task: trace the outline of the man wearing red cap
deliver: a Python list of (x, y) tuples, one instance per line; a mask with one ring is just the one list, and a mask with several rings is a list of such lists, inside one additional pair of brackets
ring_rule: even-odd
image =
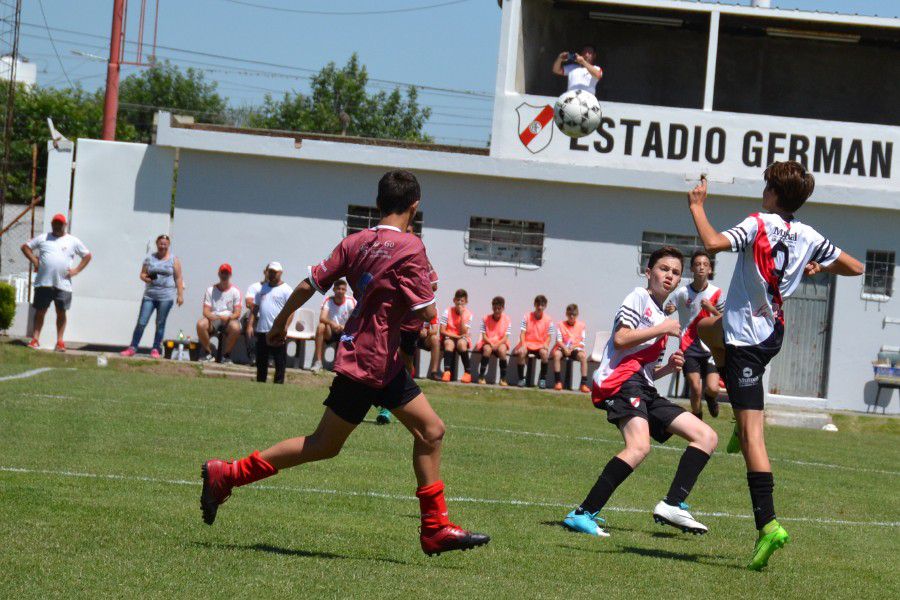
[[(40, 348), (39, 339), (45, 316), (51, 303), (55, 304), (56, 312), (57, 338), (56, 351), (65, 352), (64, 333), (67, 321), (65, 312), (70, 308), (72, 296), (72, 287), (71, 278), (81, 272), (91, 260), (92, 255), (80, 239), (66, 232), (67, 219), (63, 214), (55, 214), (51, 221), (51, 232), (42, 234), (22, 245), (21, 250), (37, 271), (34, 287), (33, 307), (35, 311), (32, 338), (28, 346), (35, 349)], [(79, 256), (81, 260), (77, 266), (72, 267), (75, 256)]]
[(240, 318), (242, 307), (242, 297), (239, 289), (231, 283), (232, 267), (227, 263), (223, 263), (218, 270), (219, 282), (207, 288), (203, 303), (203, 315), (197, 324), (197, 332), (200, 343), (205, 352), (203, 360), (209, 362), (216, 359), (211, 355), (210, 342), (211, 336), (216, 333), (222, 334), (224, 347), (222, 363), (231, 363), (230, 354), (241, 333)]

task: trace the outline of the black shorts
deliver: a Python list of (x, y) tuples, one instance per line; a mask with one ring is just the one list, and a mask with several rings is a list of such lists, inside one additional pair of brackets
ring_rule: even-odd
[(338, 373), (332, 381), (329, 394), (323, 404), (328, 407), (336, 414), (347, 422), (357, 425), (362, 422), (365, 416), (373, 405), (393, 410), (408, 403), (421, 394), (421, 390), (404, 367), (383, 389), (374, 388)]
[(763, 410), (765, 394), (763, 378), (767, 364), (779, 353), (781, 346), (781, 337), (777, 332), (762, 344), (753, 346), (743, 346), (725, 345), (725, 360), (724, 377), (729, 400), (733, 408), (755, 410)]
[(651, 437), (661, 443), (667, 441), (672, 435), (667, 429), (674, 419), (686, 411), (682, 408), (663, 397), (659, 395), (655, 387), (647, 383), (630, 379), (624, 383), (617, 393), (600, 402), (597, 407), (607, 411), (607, 421), (617, 425), (623, 419), (631, 417), (639, 417), (648, 421)]
[(62, 290), (58, 288), (49, 286), (34, 287), (34, 293), (32, 305), (36, 310), (47, 310), (52, 302), (58, 311), (68, 311), (71, 305), (72, 292)]
[(699, 373), (702, 379), (706, 378), (708, 374), (716, 372), (715, 366), (710, 363), (711, 355), (701, 356), (703, 355), (686, 355), (684, 360), (685, 360), (682, 370), (685, 374), (690, 373)]
[(408, 356), (413, 356), (415, 353), (419, 339), (419, 331), (411, 331), (401, 330), (400, 335), (400, 350)]

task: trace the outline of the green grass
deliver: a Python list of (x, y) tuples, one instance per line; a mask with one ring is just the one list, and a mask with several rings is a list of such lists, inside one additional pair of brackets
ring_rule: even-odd
[[(0, 471), (0, 597), (171, 597), (564, 598), (833, 597), (900, 598), (896, 563), (900, 543), (900, 420), (842, 415), (839, 434), (772, 427), (766, 431), (776, 477), (776, 507), (793, 540), (762, 574), (744, 570), (756, 537), (750, 518), (704, 516), (712, 531), (705, 537), (686, 536), (654, 524), (649, 511), (666, 491), (680, 453), (658, 449), (617, 492), (605, 513), (613, 537), (603, 540), (567, 533), (557, 525), (570, 506), (581, 500), (606, 461), (619, 448), (616, 431), (585, 398), (572, 395), (428, 384), (422, 386), (447, 424), (443, 475), (449, 489), (451, 517), (462, 525), (493, 535), (490, 546), (429, 559), (419, 551), (409, 436), (401, 426), (360, 425), (337, 460), (288, 470), (262, 484), (236, 490), (212, 528), (202, 524), (198, 504), (199, 463), (207, 457), (236, 457), (289, 436), (309, 432), (320, 417), (329, 376), (310, 377), (286, 387), (198, 377), (193, 367), (175, 372), (159, 363), (113, 360), (102, 370), (93, 357), (62, 356), (0, 344), (2, 372), (20, 372), (40, 366), (68, 367), (28, 379), (0, 382), (0, 467), (28, 469), (32, 472)], [(743, 461), (722, 453), (712, 459), (689, 500), (695, 510), (750, 516)], [(724, 442), (730, 427), (727, 413), (713, 423)], [(822, 523), (816, 519), (895, 523), (842, 525)], [(498, 502), (453, 501), (454, 497)]]

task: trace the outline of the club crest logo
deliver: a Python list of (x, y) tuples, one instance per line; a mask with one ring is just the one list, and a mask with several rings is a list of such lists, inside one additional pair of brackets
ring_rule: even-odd
[(634, 408), (638, 408), (640, 404), (640, 398), (636, 397), (630, 399), (630, 403)]
[(650, 319), (651, 318), (653, 313), (650, 307), (647, 307), (644, 313), (644, 316), (648, 319)]
[(749, 378), (753, 376), (753, 372), (751, 368), (747, 367), (745, 367), (742, 372), (743, 377), (748, 378)]
[(554, 110), (551, 105), (539, 106), (522, 103), (516, 109), (518, 120), (518, 136), (523, 145), (533, 154), (537, 154), (548, 146), (552, 140), (554, 127), (552, 125)]

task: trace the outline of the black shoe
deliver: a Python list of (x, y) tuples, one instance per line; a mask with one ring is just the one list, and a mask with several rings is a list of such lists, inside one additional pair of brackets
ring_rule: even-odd
[(713, 418), (717, 418), (719, 415), (719, 404), (717, 398), (707, 397), (707, 405), (710, 413)]

